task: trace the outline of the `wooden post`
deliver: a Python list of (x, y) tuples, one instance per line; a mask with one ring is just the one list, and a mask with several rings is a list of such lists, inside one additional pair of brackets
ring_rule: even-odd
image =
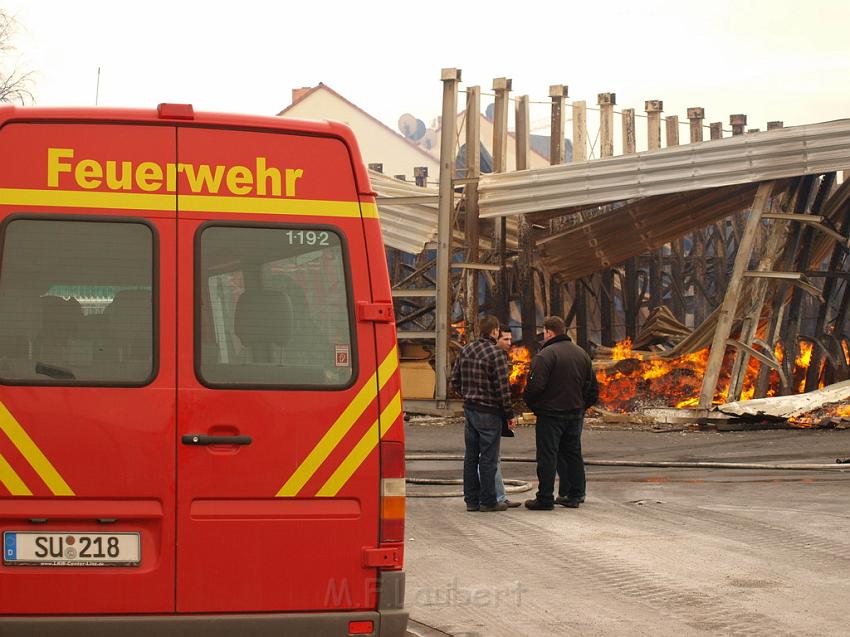
[(587, 144), (586, 101), (577, 101), (572, 104), (573, 118), (573, 161), (581, 161), (586, 160), (588, 155), (587, 148)]
[[(600, 320), (601, 340), (603, 345), (614, 346), (614, 274), (611, 267), (606, 267), (601, 272), (599, 293), (597, 298), (600, 310)], [(600, 154), (602, 158), (613, 156), (614, 150), (613, 130), (614, 108), (616, 101), (616, 93), (599, 93), (598, 98), (598, 104), (600, 108)]]
[[(770, 321), (764, 340), (772, 346), (780, 340), (787, 306), (786, 300), (789, 283), (780, 279), (774, 284), (770, 314)], [(801, 178), (794, 178), (788, 190), (787, 203), (783, 208), (799, 214), (804, 214), (807, 209), (808, 201), (814, 185), (816, 175), (808, 175)], [(781, 259), (777, 271), (792, 271), (794, 267), (794, 259), (800, 244), (803, 229), (802, 224), (794, 223), (790, 227)], [(761, 367), (759, 374), (756, 390), (756, 397), (764, 397), (769, 388), (770, 372), (766, 367)]]
[(704, 108), (700, 107), (692, 107), (687, 109), (687, 114), (690, 124), (690, 143), (697, 143), (703, 141), (703, 134)]
[[(508, 104), (512, 81), (507, 78), (496, 78), (493, 82), (493, 88), (495, 95), (493, 130), (493, 173), (504, 173), (507, 169), (507, 140)], [(496, 278), (495, 303), (494, 313), (500, 321), (506, 324), (510, 322), (510, 303), (506, 265), (506, 216), (494, 220), (494, 246), (497, 256), (497, 263), (500, 268)]]
[(741, 135), (744, 134), (744, 130), (747, 123), (747, 116), (744, 114), (734, 114), (730, 116), (730, 122), (732, 129), (733, 136)]
[(709, 409), (712, 404), (715, 391), (721, 370), (726, 347), (733, 323), (745, 272), (747, 268), (764, 210), (767, 205), (774, 183), (765, 181), (758, 188), (751, 211), (747, 219), (744, 233), (736, 254), (732, 274), (719, 312), (700, 395), (699, 408)]
[(550, 152), (549, 157), (550, 165), (558, 165), (565, 163), (565, 146), (564, 142), (565, 130), (565, 99), (568, 95), (568, 86), (559, 84), (549, 86), (549, 95), (551, 99), (551, 113)]
[(548, 314), (558, 316), (564, 319), (564, 305), (563, 288), (564, 284), (558, 274), (551, 274), (549, 285), (549, 310)]
[[(667, 245), (669, 253), (670, 291), (670, 310), (678, 320), (684, 323), (685, 317), (683, 275), (683, 254), (684, 248), (683, 239), (679, 238)], [(676, 115), (665, 118), (666, 134), (666, 147), (674, 147), (679, 145), (679, 119)]]
[(600, 93), (598, 96), (598, 104), (600, 108), (600, 157), (609, 157), (613, 156), (613, 110), (616, 103), (616, 97), (615, 93)]
[[(819, 307), (814, 336), (820, 343), (827, 333), (825, 329), (827, 316), (829, 312), (834, 291), (837, 286), (838, 280), (834, 278), (826, 278), (822, 290), (823, 301)], [(819, 380), (819, 374), (821, 363), (824, 357), (824, 352), (819, 348), (815, 348), (806, 378), (805, 391), (810, 391), (817, 388)], [(841, 271), (841, 265), (845, 258), (845, 245), (837, 241), (834, 246), (828, 269), (829, 272), (837, 272)], [(838, 230), (846, 237), (850, 228), (850, 206), (847, 206)], [(830, 189), (835, 183), (837, 173), (833, 172), (825, 176), (822, 188)], [(840, 328), (835, 331), (839, 333)]]
[(645, 103), (645, 110), (648, 120), (648, 147), (649, 151), (661, 148), (661, 113), (663, 110), (663, 100), (647, 100)]
[[(793, 348), (795, 350), (801, 326), (805, 293), (796, 286), (793, 291), (787, 314), (787, 320), (783, 336), (783, 342), (786, 352)], [(798, 272), (804, 272), (810, 267), (815, 231), (814, 227), (808, 226), (803, 231), (800, 248), (797, 257), (794, 270)], [(835, 182), (835, 173), (827, 173), (821, 182), (811, 209), (811, 214), (819, 214)], [(794, 372), (787, 358), (782, 362), (789, 374)], [(816, 356), (817, 352), (813, 352), (813, 360)]]
[[(519, 285), (521, 292), (521, 309), (522, 339), (524, 343), (531, 351), (535, 351), (536, 317), (535, 281), (533, 267), (534, 239), (531, 226), (525, 214), (519, 214), (518, 219), (518, 238), (519, 250), (518, 271)], [(530, 126), (529, 97), (525, 95), (517, 98), (516, 105), (516, 170), (524, 170), (528, 168), (530, 148), (529, 143)], [(563, 107), (559, 110), (563, 116)], [(567, 94), (564, 86), (563, 94)], [(553, 102), (553, 117), (555, 109)]]
[[(691, 263), (691, 276), (701, 281), (705, 281), (705, 263), (700, 250), (702, 243), (702, 231), (698, 230), (691, 234), (691, 251), (689, 256)], [(704, 130), (703, 125), (705, 114), (703, 107), (692, 107), (687, 109), (687, 114), (690, 124), (690, 143), (698, 143), (704, 141)], [(694, 328), (701, 324), (707, 312), (706, 300), (701, 294), (697, 295), (697, 289), (692, 280), (689, 289), (693, 303)]]
[[(625, 329), (626, 336), (634, 341), (637, 334), (637, 317), (640, 307), (640, 303), (637, 297), (638, 289), (637, 280), (638, 272), (637, 257), (632, 257), (625, 262), (624, 271), (624, 280), (622, 292)], [(622, 114), (623, 138), (623, 154), (632, 154), (636, 152), (635, 118), (635, 109), (623, 109)]]
[(622, 110), (623, 149), (623, 154), (630, 154), (636, 152), (635, 129), (635, 110), (631, 108)]
[(723, 133), (722, 122), (714, 122), (710, 124), (710, 140), (723, 139)]
[(679, 119), (677, 115), (665, 117), (666, 133), (666, 147), (679, 146)]
[(447, 396), (449, 371), (448, 366), (448, 332), (451, 287), (449, 266), (451, 253), (452, 221), (452, 213), (454, 206), (454, 197), (452, 185), (454, 174), (457, 115), (457, 104), (458, 84), (461, 79), (461, 70), (454, 68), (444, 68), (440, 73), (443, 84), (442, 125), (441, 136), (439, 190), (438, 232), (437, 250), (436, 335), (435, 369), (436, 375), (435, 398), (439, 400), (445, 400)]
[[(648, 120), (648, 150), (653, 151), (661, 148), (661, 113), (663, 109), (663, 100), (647, 100), (644, 105)], [(649, 288), (651, 309), (653, 309), (663, 304), (661, 266), (658, 256), (658, 252), (662, 248), (658, 248), (649, 254), (649, 274), (650, 284)]]
[[(780, 255), (788, 234), (789, 222), (785, 221), (774, 221), (770, 228), (768, 235), (761, 250), (761, 257), (755, 271), (762, 272), (772, 271)], [(755, 279), (755, 284), (749, 297), (746, 301), (752, 300), (752, 308), (749, 314), (743, 320), (739, 342), (751, 346), (757, 332), (768, 287), (768, 279)], [(726, 401), (735, 401), (740, 399), (749, 362), (750, 356), (746, 350), (740, 349), (736, 351), (730, 378), (730, 386)]]
[[(480, 176), (480, 86), (467, 87), (466, 122), (465, 140), (466, 154), (467, 178), (477, 180)], [(465, 198), (465, 228), (466, 258), (469, 263), (477, 263), (479, 259), (479, 238), (480, 232), (478, 194), (478, 181), (467, 182), (464, 188)], [(479, 270), (469, 269), (464, 272), (465, 278), (466, 301), (464, 310), (465, 326), (471, 343), (477, 331), (479, 292)]]
[(577, 319), (576, 324), (577, 344), (584, 349), (589, 352), (589, 332), (586, 318), (587, 316), (587, 297), (585, 283), (581, 280), (575, 280), (575, 292), (574, 301), (576, 317)]

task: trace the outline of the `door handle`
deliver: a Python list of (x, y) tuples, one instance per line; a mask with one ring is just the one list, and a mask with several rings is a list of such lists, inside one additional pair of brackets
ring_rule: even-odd
[(215, 445), (248, 445), (252, 443), (252, 436), (242, 435), (217, 435), (195, 434), (184, 434), (181, 439), (183, 444), (192, 446)]

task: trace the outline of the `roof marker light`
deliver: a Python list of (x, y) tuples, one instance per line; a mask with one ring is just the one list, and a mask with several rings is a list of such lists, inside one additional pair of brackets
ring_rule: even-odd
[(194, 113), (193, 106), (189, 104), (160, 103), (157, 108), (159, 117), (163, 119), (175, 119), (190, 120), (194, 119)]

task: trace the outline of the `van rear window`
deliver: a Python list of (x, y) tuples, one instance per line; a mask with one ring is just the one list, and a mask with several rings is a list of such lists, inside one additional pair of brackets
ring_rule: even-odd
[(4, 227), (0, 271), (0, 380), (18, 384), (59, 384), (134, 385), (147, 383), (154, 374), (153, 235), (150, 227), (142, 223), (44, 219), (13, 219)]
[(352, 317), (347, 283), (344, 245), (336, 231), (317, 227), (255, 227), (209, 226), (201, 231), (199, 252), (196, 337), (198, 372), (201, 381), (212, 386), (300, 387), (341, 388), (349, 385), (354, 376), (355, 354), (352, 337)]

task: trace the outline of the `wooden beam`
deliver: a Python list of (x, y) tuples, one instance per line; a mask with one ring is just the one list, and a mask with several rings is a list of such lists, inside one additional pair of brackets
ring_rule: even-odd
[[(649, 100), (644, 103), (648, 121), (648, 150), (653, 151), (661, 148), (661, 114), (663, 110), (663, 100)], [(652, 253), (649, 270), (649, 276), (650, 308), (654, 309), (662, 304), (662, 279), (660, 262), (655, 258), (657, 250)]]
[[(761, 257), (756, 267), (755, 274), (768, 275), (773, 269), (782, 252), (782, 248), (787, 239), (789, 227), (787, 222), (777, 221), (771, 227), (764, 245), (761, 250)], [(741, 330), (740, 342), (745, 346), (750, 346), (754, 341), (761, 319), (762, 312), (768, 289), (769, 279), (762, 276), (760, 281), (755, 285), (751, 295), (752, 302), (749, 314), (744, 320)], [(745, 348), (737, 350), (730, 378), (730, 388), (727, 397), (727, 401), (734, 401), (740, 399), (751, 353)], [(769, 215), (763, 214), (763, 219)]]
[[(782, 337), (786, 352), (790, 351), (793, 343), (795, 351), (801, 326), (804, 302), (803, 292), (812, 292), (805, 286), (795, 281), (796, 287), (793, 291), (791, 301), (788, 308), (786, 321)], [(800, 248), (795, 264), (795, 270), (801, 272), (809, 268), (812, 256), (813, 241), (815, 229), (811, 226), (807, 226), (803, 231)], [(835, 182), (835, 173), (828, 173), (821, 182), (811, 208), (812, 214), (819, 214)], [(783, 361), (786, 371), (790, 376), (793, 370), (789, 372), (790, 366), (790, 361)], [(815, 289), (816, 296), (820, 297), (820, 290)]]
[(588, 155), (587, 144), (588, 144), (587, 133), (586, 110), (586, 101), (577, 101), (572, 104), (573, 120), (573, 161), (582, 161), (587, 159)]
[(622, 127), (623, 133), (622, 137), (623, 141), (623, 154), (631, 154), (636, 152), (635, 123), (635, 110), (632, 108), (622, 110)]
[(726, 343), (729, 338), (734, 319), (743, 280), (743, 275), (746, 270), (761, 221), (761, 217), (766, 207), (774, 185), (773, 181), (760, 184), (752, 208), (748, 217), (742, 241), (737, 250), (732, 273), (719, 313), (700, 395), (699, 408), (708, 410), (712, 404), (725, 353)]
[[(626, 337), (635, 340), (637, 333), (637, 317), (640, 306), (637, 296), (638, 292), (638, 257), (632, 257), (625, 262), (623, 281), (621, 290), (622, 294), (625, 330)], [(630, 108), (622, 110), (623, 142), (623, 154), (632, 154), (636, 152), (635, 110)]]
[[(493, 173), (504, 173), (507, 169), (507, 145), (508, 133), (507, 129), (509, 94), (512, 82), (507, 78), (496, 78), (493, 82), (493, 88), (495, 94), (493, 130)], [(506, 216), (494, 220), (494, 246), (500, 271), (496, 278), (495, 301), (494, 313), (502, 323), (507, 323), (509, 319), (510, 293), (508, 286), (506, 263)]]
[(549, 86), (549, 95), (551, 99), (550, 153), (549, 158), (550, 165), (559, 165), (565, 163), (565, 99), (568, 95), (568, 88), (566, 85), (558, 84)]
[(648, 120), (648, 149), (651, 150), (661, 149), (661, 113), (663, 110), (663, 100), (647, 100), (645, 103), (645, 110)]
[(679, 119), (677, 115), (665, 117), (666, 143), (666, 147), (679, 146)]
[(732, 129), (733, 136), (742, 135), (745, 129), (747, 121), (747, 116), (744, 114), (734, 114), (730, 116), (730, 122)]
[[(478, 263), (479, 258), (480, 222), (479, 217), (478, 184), (477, 180), (480, 176), (480, 86), (472, 86), (467, 88), (465, 143), (466, 149), (466, 177), (472, 180), (464, 186), (465, 226), (466, 262)], [(466, 295), (464, 307), (464, 322), (470, 342), (476, 337), (479, 299), (479, 275), (477, 271), (469, 269), (465, 274), (466, 278), (465, 285)]]
[[(610, 346), (614, 345), (613, 329), (614, 325), (614, 278), (613, 271), (609, 266), (601, 271), (598, 300), (600, 311), (600, 318), (601, 340), (603, 345)], [(598, 104), (600, 108), (600, 151), (601, 157), (612, 157), (614, 150), (613, 125), (614, 107), (616, 103), (616, 93), (599, 93), (598, 98)]]
[[(518, 281), (521, 297), (521, 319), (523, 343), (533, 352), (535, 351), (536, 315), (535, 285), (533, 268), (534, 238), (531, 227), (526, 215), (520, 214), (517, 219), (519, 252), (518, 267)], [(515, 115), (516, 127), (516, 170), (526, 170), (529, 166), (530, 147), (529, 143), (530, 127), (529, 97), (525, 95), (517, 98)], [(562, 98), (566, 97), (566, 87), (560, 86)], [(559, 132), (560, 146), (563, 147), (563, 133)], [(561, 119), (563, 119), (563, 103), (559, 107)], [(555, 106), (553, 97), (553, 121), (555, 114)]]
[(710, 140), (723, 139), (723, 133), (722, 122), (714, 122), (710, 124)]
[(695, 143), (702, 142), (704, 133), (703, 129), (704, 113), (704, 109), (701, 107), (692, 107), (687, 109), (687, 114), (690, 124), (690, 142)]
[[(685, 311), (683, 281), (683, 260), (684, 244), (681, 238), (667, 244), (671, 254), (670, 265), (670, 310), (679, 322), (685, 323)], [(676, 115), (665, 118), (666, 132), (666, 144), (668, 148), (679, 145), (679, 119)]]
[(455, 161), (458, 85), (461, 79), (461, 70), (454, 68), (445, 68), (440, 72), (443, 85), (442, 123), (441, 139), (439, 187), (440, 199), (438, 215), (437, 288), (435, 320), (436, 328), (435, 369), (436, 375), (435, 398), (440, 401), (447, 398), (449, 372), (448, 367), (448, 351), (450, 300), (451, 289), (449, 263), (451, 259), (451, 226), (454, 197), (452, 183)]
[(600, 93), (598, 96), (598, 104), (600, 108), (600, 157), (609, 157), (613, 156), (613, 110), (616, 103), (616, 97), (615, 93)]
[[(770, 320), (764, 340), (772, 346), (780, 340), (787, 306), (786, 300), (788, 285), (787, 281), (779, 280), (778, 284), (774, 287), (770, 313)], [(783, 209), (787, 209), (797, 212), (806, 212), (809, 198), (815, 179), (815, 175), (809, 175), (801, 178), (794, 178), (789, 185), (783, 204)], [(794, 259), (798, 249), (802, 233), (802, 226), (798, 224), (791, 224), (778, 268), (781, 271), (790, 271), (794, 266)], [(756, 397), (765, 397), (769, 387), (769, 370), (762, 368), (759, 373), (756, 389)]]

